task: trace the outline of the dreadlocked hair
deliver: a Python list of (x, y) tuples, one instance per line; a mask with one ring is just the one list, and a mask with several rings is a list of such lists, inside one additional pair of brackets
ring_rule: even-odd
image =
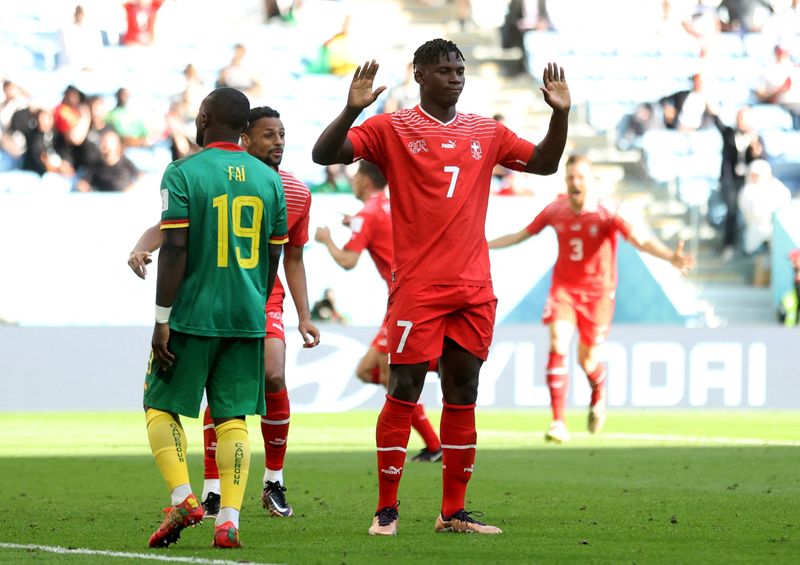
[(439, 38), (430, 40), (423, 44), (414, 52), (413, 63), (415, 69), (420, 66), (438, 63), (442, 56), (447, 57), (449, 53), (454, 53), (463, 61), (465, 61), (465, 57), (456, 44), (448, 40)]

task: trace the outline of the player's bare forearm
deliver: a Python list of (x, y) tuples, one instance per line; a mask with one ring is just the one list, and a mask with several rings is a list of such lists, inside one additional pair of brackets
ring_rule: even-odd
[(551, 116), (548, 130), (544, 137), (538, 145), (532, 157), (527, 164), (525, 172), (543, 175), (549, 175), (557, 172), (558, 168), (566, 143), (568, 135), (568, 123), (569, 109), (565, 110), (554, 110)]
[(527, 231), (523, 230), (518, 232), (501, 236), (488, 242), (489, 249), (498, 249), (508, 247), (519, 243), (527, 239), (532, 236)]
[(304, 339), (304, 348), (311, 348), (319, 344), (320, 333), (311, 320), (310, 308), (308, 301), (306, 272), (304, 266), (302, 246), (292, 246), (286, 245), (284, 251), (284, 268), (286, 275), (287, 285), (292, 296), (298, 316), (298, 329)]
[(171, 307), (173, 304), (183, 280), (187, 261), (188, 237), (188, 228), (175, 228), (167, 231), (164, 235), (164, 239), (159, 256), (158, 265), (158, 274), (156, 288), (156, 304), (163, 307)]
[(159, 249), (162, 243), (162, 235), (160, 227), (161, 226), (160, 221), (144, 231), (135, 245), (132, 252), (145, 251), (151, 253)]
[(272, 293), (276, 276), (277, 276), (278, 266), (281, 256), (283, 245), (268, 244), (268, 258), (269, 262), (267, 280), (267, 297), (269, 297)]
[(350, 164), (353, 160), (353, 148), (347, 137), (348, 131), (362, 110), (347, 106), (322, 132), (312, 150), (312, 159), (316, 164), (327, 165), (341, 163)]

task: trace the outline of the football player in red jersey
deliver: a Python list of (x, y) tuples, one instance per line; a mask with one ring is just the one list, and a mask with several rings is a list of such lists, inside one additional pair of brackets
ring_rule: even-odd
[(563, 69), (551, 62), (544, 70), (541, 90), (552, 111), (548, 132), (538, 146), (515, 135), (510, 129), (490, 118), (458, 112), (455, 108), (465, 84), (465, 60), (455, 43), (438, 38), (421, 45), (414, 54), (414, 78), (420, 88), (420, 103), (417, 107), (371, 117), (358, 126), (352, 126), (364, 108), (372, 104), (386, 87), (372, 88), (379, 65), (373, 60), (359, 67), (354, 74), (345, 108), (322, 133), (313, 148), (313, 161), (325, 165), (365, 159), (377, 164), (389, 182), (393, 240), (392, 280), (387, 316), (390, 375), (388, 393), (376, 427), (379, 498), (369, 533), (373, 535), (396, 535), (398, 522), (398, 490), (410, 433), (411, 418), (422, 389), (430, 359), (438, 359), (444, 401), (439, 433), (443, 449), (443, 493), (441, 510), (434, 524), (435, 532), (473, 532), (498, 535), (500, 528), (479, 522), (464, 507), (467, 484), (472, 474), (476, 448), (475, 407), (480, 369), (492, 340), (496, 303), (491, 283), (487, 243), (484, 233), (492, 170), (498, 163), (515, 170), (548, 175), (556, 172), (566, 142), (570, 96)]
[[(311, 196), (309, 189), (292, 175), (280, 169), (285, 141), (285, 129), (278, 112), (267, 106), (250, 109), (248, 125), (240, 140), (246, 151), (277, 171), (281, 176), (286, 202), (290, 241), (284, 246), (284, 270), (298, 316), (298, 331), (302, 334), (306, 349), (318, 345), (320, 333), (311, 320), (307, 295), (306, 276), (303, 258), (303, 247), (308, 241), (308, 231)], [(260, 419), (266, 459), (263, 483), (262, 504), (272, 516), (289, 517), (294, 513), (291, 505), (286, 501), (283, 469), (290, 417), (290, 409), (285, 376), (285, 337), (282, 318), (285, 290), (277, 276), (274, 287), (266, 303), (267, 331), (265, 341), (266, 415)], [(204, 415), (205, 483), (202, 498), (208, 516), (214, 516), (219, 506), (219, 477), (215, 459), (216, 435), (208, 407)], [(128, 263), (137, 275), (143, 278), (146, 274), (145, 265), (150, 262), (150, 254), (161, 245), (160, 225), (156, 224), (143, 234), (130, 255)]]
[[(391, 265), (392, 247), (390, 205), (386, 192), (386, 179), (375, 164), (361, 160), (352, 184), (354, 196), (365, 204), (355, 216), (346, 216), (342, 222), (351, 228), (352, 234), (350, 239), (341, 249), (333, 242), (329, 228), (324, 226), (316, 229), (315, 240), (325, 245), (330, 255), (340, 267), (349, 270), (356, 266), (362, 252), (366, 249), (387, 286), (391, 286)], [(386, 318), (367, 351), (358, 364), (355, 375), (364, 382), (388, 386), (389, 373)], [(412, 459), (416, 462), (434, 462), (441, 459), (442, 453), (440, 441), (425, 413), (423, 405), (418, 403), (412, 416), (411, 425), (421, 435), (426, 447)]]
[(570, 439), (565, 420), (565, 403), (568, 381), (565, 358), (576, 327), (579, 335), (578, 362), (588, 378), (592, 390), (588, 421), (588, 430), (593, 434), (601, 430), (606, 419), (605, 368), (597, 361), (599, 348), (606, 341), (613, 315), (617, 282), (616, 247), (618, 233), (639, 250), (669, 262), (686, 275), (694, 263), (693, 257), (684, 253), (682, 240), (672, 251), (651, 234), (640, 234), (614, 210), (602, 205), (593, 194), (590, 185), (593, 177), (591, 160), (581, 155), (572, 155), (566, 160), (566, 194), (559, 197), (543, 209), (528, 226), (518, 232), (505, 235), (488, 242), (491, 249), (502, 248), (524, 241), (551, 225), (557, 233), (558, 255), (553, 271), (552, 284), (543, 315), (543, 322), (549, 326), (550, 350), (546, 372), (554, 420), (545, 435), (545, 440), (560, 443)]

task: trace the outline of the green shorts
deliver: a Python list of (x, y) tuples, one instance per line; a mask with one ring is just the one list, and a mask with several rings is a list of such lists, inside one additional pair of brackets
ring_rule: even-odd
[(199, 414), (204, 390), (213, 418), (227, 418), (254, 414), (265, 415), (265, 394), (264, 339), (196, 336), (171, 330), (168, 348), (175, 356), (175, 361), (171, 369), (165, 370), (156, 363), (151, 355), (144, 386), (144, 406), (196, 418)]

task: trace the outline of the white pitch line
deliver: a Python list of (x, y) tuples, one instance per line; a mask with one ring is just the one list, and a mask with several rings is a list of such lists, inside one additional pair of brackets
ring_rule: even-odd
[(95, 550), (83, 548), (68, 548), (56, 546), (50, 546), (31, 544), (20, 544), (0, 542), (0, 548), (11, 549), (29, 550), (68, 555), (92, 555), (130, 559), (188, 563), (199, 565), (239, 565), (246, 563), (253, 565), (274, 565), (274, 564), (237, 560), (209, 559), (204, 558), (171, 556), (143, 553), (135, 553), (101, 550)]
[[(786, 446), (795, 447), (800, 446), (800, 440), (786, 440), (751, 438), (740, 438), (705, 436), (696, 436), (672, 434), (658, 434), (602, 432), (596, 436), (587, 432), (572, 433), (573, 438), (607, 440), (663, 442), (675, 442), (719, 444), (754, 446), (766, 445), (771, 446)], [(479, 437), (484, 439), (489, 437), (515, 439), (533, 437), (537, 440), (539, 434), (534, 432), (487, 430), (478, 430)]]

